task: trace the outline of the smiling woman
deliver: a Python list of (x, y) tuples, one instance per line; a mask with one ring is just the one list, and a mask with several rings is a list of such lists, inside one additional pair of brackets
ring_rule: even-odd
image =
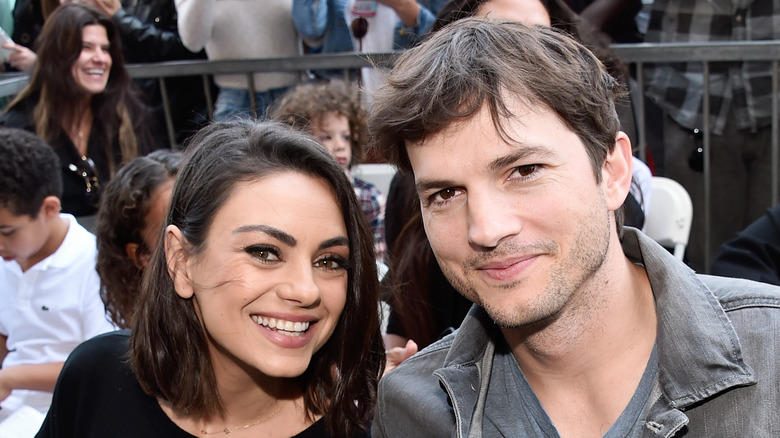
[(377, 310), (378, 292), (371, 234), (347, 177), (327, 151), (309, 137), (275, 123), (237, 122), (212, 125), (199, 133), (189, 145), (173, 191), (165, 231), (147, 267), (133, 331), (96, 338), (82, 345), (67, 362), (55, 392), (53, 405), (38, 436), (121, 437), (186, 437), (218, 434), (279, 437), (352, 437), (365, 434), (373, 411), (377, 380), (385, 363)]
[(111, 20), (89, 6), (78, 3), (69, 3), (56, 8), (46, 21), (37, 41), (38, 60), (27, 87), (12, 101), (0, 119), (0, 125), (24, 129), (34, 133), (51, 145), (59, 156), (63, 181), (62, 209), (76, 216), (94, 215), (97, 209), (101, 186), (108, 182), (120, 163), (128, 161), (153, 149), (148, 111), (141, 102), (137, 91), (125, 69), (120, 40), (116, 27)]

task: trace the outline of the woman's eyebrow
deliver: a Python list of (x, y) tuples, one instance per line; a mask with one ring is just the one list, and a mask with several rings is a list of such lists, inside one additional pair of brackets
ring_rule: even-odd
[(232, 234), (260, 232), (266, 234), (287, 245), (293, 247), (297, 245), (297, 240), (291, 235), (277, 228), (266, 225), (259, 224), (257, 225), (248, 225), (242, 226), (234, 230)]
[(346, 237), (340, 236), (334, 238), (328, 239), (322, 242), (319, 246), (320, 250), (336, 246), (349, 246), (349, 241)]

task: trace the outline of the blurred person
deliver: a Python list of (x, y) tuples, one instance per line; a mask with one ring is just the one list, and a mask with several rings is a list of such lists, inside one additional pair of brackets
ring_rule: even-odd
[[(347, 0), (293, 0), (293, 19), (297, 30), (306, 43), (310, 53), (329, 53), (350, 52), (360, 48), (354, 46), (351, 38), (363, 25), (368, 32), (371, 28), (370, 19), (377, 11), (369, 6), (376, 8), (381, 4), (391, 9), (396, 13), (398, 22), (392, 36), (394, 49), (403, 49), (415, 45), (427, 32), (435, 20), (435, 14), (444, 2), (443, 0), (378, 0), (374, 2), (351, 2)], [(354, 24), (346, 18), (348, 14), (354, 15), (353, 21), (362, 17), (365, 21), (364, 25)], [(368, 10), (360, 11), (365, 5), (369, 5)]]
[(5, 59), (8, 68), (25, 72), (31, 72), (37, 60), (37, 56), (34, 51), (34, 45), (43, 25), (44, 21), (56, 7), (60, 5), (60, 0), (19, 0), (14, 3), (13, 16), (14, 24), (13, 33), (8, 34), (12, 36), (13, 44), (2, 44), (4, 48), (12, 50), (11, 54)]
[(764, 216), (762, 216), (722, 245), (717, 253), (710, 271), (712, 275), (747, 279), (776, 285), (780, 285), (780, 205), (772, 209), (768, 209)]
[[(178, 17), (179, 34), (185, 47), (194, 52), (205, 49), (209, 60), (286, 57), (299, 55), (299, 44), (292, 17), (292, 0), (280, 0), (225, 2), (214, 0), (175, 0)], [(298, 82), (298, 74), (293, 72), (254, 73), (253, 80), (257, 113), (252, 111), (247, 75), (243, 74), (214, 76), (219, 89), (214, 110), (214, 120), (221, 121), (251, 117), (264, 118), (268, 107), (291, 86)]]
[(351, 181), (363, 211), (373, 231), (376, 256), (379, 261), (383, 260), (386, 247), (385, 238), (385, 197), (374, 185), (352, 175), (351, 169), (365, 158), (364, 146), (367, 142), (366, 123), (366, 114), (358, 96), (356, 87), (343, 81), (334, 81), (302, 84), (290, 90), (271, 111), (271, 118), (309, 133), (334, 156)]
[(98, 252), (97, 269), (101, 282), (101, 297), (112, 320), (120, 328), (132, 327), (133, 318), (139, 303), (141, 276), (159, 240), (182, 153), (165, 150), (158, 150), (148, 155), (138, 157), (121, 167), (113, 179), (106, 185), (96, 219), (96, 232)]
[[(176, 8), (174, 0), (87, 0), (82, 0), (98, 9), (112, 19), (117, 26), (122, 42), (123, 52), (126, 63), (151, 63), (184, 60), (206, 59), (205, 51), (192, 52), (183, 45), (178, 29)], [(170, 105), (170, 113), (176, 137), (172, 140), (177, 144), (183, 144), (187, 138), (208, 120), (203, 81), (200, 75), (165, 77), (165, 85)], [(161, 129), (165, 126), (165, 117), (160, 82), (158, 78), (135, 79), (153, 110), (157, 127)], [(161, 132), (161, 138), (166, 137), (168, 133)]]
[(209, 125), (192, 138), (176, 181), (163, 233), (148, 265), (132, 331), (99, 337), (81, 345), (67, 360), (56, 388), (52, 407), (37, 437), (183, 437), (215, 435), (281, 437), (365, 437), (373, 411), (376, 385), (384, 360), (377, 308), (378, 290), (371, 235), (347, 178), (331, 156), (311, 138), (282, 124), (242, 121)]
[(0, 419), (4, 419), (22, 407), (29, 406), (43, 413), (48, 410), (57, 377), (67, 356), (82, 341), (114, 328), (108, 319), (99, 295), (99, 280), (95, 267), (96, 248), (95, 237), (80, 225), (72, 215), (60, 213), (59, 196), (62, 190), (57, 156), (47, 144), (34, 134), (18, 129), (0, 128), (0, 210), (0, 347)]
[[(686, 254), (693, 269), (706, 273), (720, 246), (762, 215), (771, 206), (772, 173), (779, 170), (772, 168), (772, 92), (773, 72), (772, 61), (710, 62), (706, 83), (703, 62), (688, 62), (647, 64), (644, 68), (647, 98), (662, 108), (661, 124), (655, 128), (663, 133), (658, 144), (649, 143), (653, 149), (662, 151), (657, 174), (676, 180), (687, 190), (693, 203), (693, 220)], [(710, 43), (780, 40), (780, 27), (775, 24), (780, 16), (780, 3), (767, 0), (744, 1), (740, 0), (707, 1), (703, 0), (657, 0), (652, 3), (645, 43)], [(705, 235), (704, 136), (704, 97), (705, 83), (709, 94), (709, 150), (710, 158), (709, 241)]]
[(38, 60), (28, 86), (10, 103), (0, 118), (0, 125), (25, 129), (35, 133), (53, 147), (60, 159), (63, 184), (62, 209), (76, 217), (96, 214), (101, 185), (109, 181), (118, 166), (153, 148), (148, 108), (142, 102), (124, 67), (119, 36), (112, 21), (90, 6), (78, 3), (70, 3), (58, 7), (46, 21), (38, 42)]

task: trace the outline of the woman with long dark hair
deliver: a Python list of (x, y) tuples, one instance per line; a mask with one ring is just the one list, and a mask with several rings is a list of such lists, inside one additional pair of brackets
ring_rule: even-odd
[(376, 386), (385, 361), (378, 314), (378, 286), (372, 236), (347, 176), (328, 152), (312, 138), (277, 123), (232, 122), (211, 125), (195, 135), (187, 149), (174, 188), (164, 230), (144, 274), (139, 301), (131, 331), (93, 338), (76, 349), (63, 367), (50, 410), (38, 437), (184, 437), (213, 435), (281, 437), (353, 437), (366, 434), (375, 402)]
[(147, 110), (140, 100), (124, 65), (120, 39), (112, 21), (91, 7), (78, 3), (69, 3), (56, 8), (46, 21), (36, 43), (38, 59), (29, 84), (10, 104), (0, 119), (2, 125), (25, 129), (35, 133), (53, 147), (60, 158), (64, 189), (62, 201), (63, 211), (77, 216), (94, 215), (97, 209), (100, 186), (109, 180), (120, 163), (128, 161), (151, 150), (151, 137)]

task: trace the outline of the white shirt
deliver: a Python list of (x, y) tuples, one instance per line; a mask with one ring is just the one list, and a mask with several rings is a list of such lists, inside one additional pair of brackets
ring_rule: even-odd
[[(25, 364), (63, 362), (78, 344), (96, 335), (116, 329), (109, 319), (99, 294), (100, 282), (95, 266), (97, 253), (95, 236), (79, 225), (75, 218), (68, 214), (60, 214), (69, 224), (67, 234), (59, 248), (53, 253), (24, 272), (16, 261), (2, 261), (0, 265), (0, 333), (7, 336), (7, 347), (9, 352), (3, 362), (3, 367)], [(2, 404), (2, 408), (12, 410), (27, 399), (37, 400), (35, 408), (47, 412), (51, 394), (47, 392), (48, 401), (40, 401), (41, 393), (36, 391), (16, 390)]]

